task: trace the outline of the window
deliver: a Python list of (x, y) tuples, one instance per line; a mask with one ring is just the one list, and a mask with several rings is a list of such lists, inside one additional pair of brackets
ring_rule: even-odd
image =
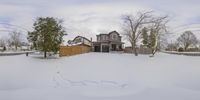
[(98, 41), (100, 41), (100, 37), (98, 35), (97, 40)]
[(117, 36), (115, 35), (113, 35), (113, 40), (117, 40)]
[(106, 35), (102, 35), (102, 41), (106, 40)]

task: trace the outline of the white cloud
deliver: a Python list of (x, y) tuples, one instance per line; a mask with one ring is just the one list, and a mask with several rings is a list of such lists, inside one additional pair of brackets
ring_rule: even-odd
[(81, 33), (81, 36), (83, 33), (83, 36), (87, 34), (95, 39), (96, 35), (96, 34), (103, 33), (107, 33), (114, 30), (121, 31), (121, 16), (124, 14), (134, 13), (135, 12), (140, 9), (140, 10), (144, 10), (145, 9), (144, 7), (140, 7), (136, 5), (132, 5), (124, 3), (125, 4), (117, 4), (119, 3), (111, 4), (113, 3), (106, 4), (102, 3), (104, 4), (95, 4), (91, 5), (87, 4), (76, 6), (59, 7), (59, 8), (53, 10), (52, 14), (53, 13), (56, 15), (65, 19), (65, 24), (66, 26), (71, 28), (72, 30), (69, 31), (69, 33)]
[[(165, 14), (169, 14), (172, 19), (169, 25), (174, 32), (174, 28), (184, 24), (190, 24), (196, 20), (199, 24), (197, 16), (200, 16), (200, 12), (198, 11), (200, 8), (199, 1), (195, 0), (186, 1), (182, 0), (175, 0), (177, 1), (171, 0), (164, 1), (158, 0), (114, 0), (116, 1), (110, 0), (83, 0), (85, 1), (77, 0), (60, 0), (56, 1), (52, 0), (22, 0), (18, 1), (8, 0), (2, 0), (0, 3), (0, 19), (1, 17), (0, 23), (4, 22), (26, 28), (26, 29), (30, 30), (34, 21), (36, 17), (43, 16), (51, 16), (59, 18), (64, 20), (64, 25), (69, 33), (68, 40), (78, 35), (89, 37), (87, 38), (93, 37), (95, 41), (96, 34), (103, 32), (107, 32), (115, 30), (121, 31), (121, 15), (126, 14), (133, 14), (140, 10), (153, 10), (158, 13)], [(5, 30), (5, 26), (0, 25), (0, 30), (4, 28)], [(0, 31), (0, 35), (5, 34), (5, 33)]]

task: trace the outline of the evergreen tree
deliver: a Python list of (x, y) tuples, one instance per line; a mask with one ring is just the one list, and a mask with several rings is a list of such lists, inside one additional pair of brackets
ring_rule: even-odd
[(28, 32), (28, 40), (33, 43), (33, 47), (36, 49), (44, 52), (44, 56), (46, 59), (47, 55), (47, 52), (52, 52), (57, 53), (59, 49), (60, 45), (63, 41), (63, 38), (65, 31), (62, 25), (62, 21), (59, 20), (52, 17), (45, 17), (47, 18), (38, 17), (33, 26), (34, 30), (32, 32)]
[(4, 51), (6, 51), (6, 47), (4, 45), (3, 50)]
[(148, 30), (145, 26), (142, 30), (142, 35), (141, 33), (142, 37), (142, 42), (144, 46), (147, 46), (148, 44), (148, 32), (147, 34)]

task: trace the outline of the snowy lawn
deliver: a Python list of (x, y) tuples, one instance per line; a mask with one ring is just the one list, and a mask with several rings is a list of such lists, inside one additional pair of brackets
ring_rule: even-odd
[(19, 55), (29, 53), (33, 53), (35, 51), (7, 51), (3, 52), (0, 52), (0, 56), (6, 56)]
[(200, 100), (200, 57), (192, 57), (186, 56), (165, 54), (161, 53), (152, 58), (144, 55), (140, 55), (136, 58), (134, 55), (126, 54), (118, 54), (96, 53), (88, 53), (69, 57), (65, 57), (57, 59), (40, 59), (40, 58), (31, 56), (27, 57), (25, 55), (11, 56), (0, 56), (0, 100)]

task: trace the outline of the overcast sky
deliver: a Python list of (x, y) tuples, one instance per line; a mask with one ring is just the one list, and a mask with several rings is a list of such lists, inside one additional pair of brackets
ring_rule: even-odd
[[(200, 1), (198, 0), (0, 0), (0, 23), (7, 23), (5, 24), (0, 24), (0, 37), (4, 36), (8, 33), (2, 30), (11, 30), (17, 29), (25, 32), (23, 28), (30, 30), (32, 29), (32, 25), (35, 19), (35, 18), (43, 16), (50, 16), (59, 18), (64, 20), (64, 25), (69, 35), (68, 38), (75, 37), (73, 36), (80, 35), (85, 36), (89, 38), (91, 37), (95, 37), (96, 34), (103, 33), (107, 33), (114, 30), (121, 31), (122, 24), (121, 23), (122, 21), (121, 16), (125, 14), (134, 14), (138, 11), (146, 10), (144, 11), (152, 10), (160, 14), (164, 15), (166, 14), (170, 16), (171, 21), (169, 25), (174, 32), (184, 29), (192, 28), (196, 28), (200, 27), (199, 22), (200, 24)], [(14, 26), (6, 25), (7, 24), (17, 25), (18, 27)], [(193, 26), (184, 26), (185, 25), (192, 25)], [(179, 27), (183, 25), (184, 27)]]

